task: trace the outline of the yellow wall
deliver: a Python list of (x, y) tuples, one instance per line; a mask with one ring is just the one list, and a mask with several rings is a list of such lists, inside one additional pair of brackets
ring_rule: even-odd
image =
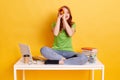
[[(120, 15), (120, 0), (0, 0), (0, 80), (13, 80), (13, 66), (16, 61), (21, 57), (20, 52), (18, 47), (18, 43), (25, 43), (30, 45), (32, 52), (33, 55), (40, 55), (39, 49), (44, 45), (52, 47), (53, 37), (51, 30), (51, 23), (56, 20), (57, 11), (59, 7), (63, 5), (67, 5), (69, 6), (71, 10), (73, 15), (73, 19), (76, 23), (77, 27), (76, 28), (77, 31), (73, 37), (73, 46), (75, 51), (79, 52), (81, 47), (85, 47), (85, 46), (98, 48), (99, 52), (97, 56), (104, 63), (105, 67), (105, 80), (120, 80), (119, 74), (120, 68)], [(90, 76), (90, 71), (26, 71), (26, 80), (79, 80), (88, 80)], [(96, 71), (95, 78), (97, 80), (101, 80), (100, 74), (101, 75), (100, 71)], [(21, 76), (21, 71), (18, 71), (18, 76), (19, 80), (21, 80), (22, 74)]]

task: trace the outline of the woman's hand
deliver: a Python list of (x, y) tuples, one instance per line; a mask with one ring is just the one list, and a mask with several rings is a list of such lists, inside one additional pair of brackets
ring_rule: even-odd
[(58, 16), (59, 20), (60, 19), (64, 16), (60, 14)]
[(63, 14), (62, 19), (65, 20), (66, 20), (65, 15), (66, 14)]

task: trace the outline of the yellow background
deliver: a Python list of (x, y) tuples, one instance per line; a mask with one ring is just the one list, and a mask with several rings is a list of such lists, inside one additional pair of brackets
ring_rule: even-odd
[[(57, 12), (58, 8), (64, 5), (65, 5), (69, 6), (72, 12), (73, 20), (76, 24), (76, 32), (73, 37), (73, 46), (75, 51), (79, 52), (82, 46), (83, 47), (94, 47), (98, 49), (98, 58), (102, 61), (105, 66), (105, 80), (120, 80), (119, 74), (120, 68), (120, 0), (0, 0), (0, 80), (13, 80), (13, 66), (15, 63), (21, 56), (18, 46), (18, 43), (24, 43), (30, 45), (31, 49), (33, 55), (40, 55), (39, 49), (43, 46), (45, 45), (51, 47), (53, 42), (53, 37), (51, 29), (51, 23), (55, 21), (57, 16)], [(26, 80), (89, 80), (90, 76), (90, 71), (26, 71)], [(101, 72), (99, 71), (95, 71), (95, 80), (101, 80)], [(22, 78), (21, 71), (18, 71), (18, 80), (22, 80)]]

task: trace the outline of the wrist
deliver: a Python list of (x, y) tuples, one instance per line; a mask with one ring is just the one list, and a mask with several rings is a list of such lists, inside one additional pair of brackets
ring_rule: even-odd
[(57, 20), (60, 20), (60, 17), (58, 17)]
[(66, 21), (65, 17), (61, 18), (65, 21)]
[(66, 19), (64, 18), (63, 17), (63, 22), (66, 23)]

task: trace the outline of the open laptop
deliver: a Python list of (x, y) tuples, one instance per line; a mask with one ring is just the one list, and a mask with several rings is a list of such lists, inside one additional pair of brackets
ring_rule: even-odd
[(25, 44), (19, 44), (20, 51), (22, 55), (22, 59), (24, 55), (30, 55), (30, 62), (33, 62), (37, 60), (44, 61), (47, 59), (41, 56), (32, 56), (32, 54), (29, 46)]
[(19, 44), (20, 51), (22, 55), (22, 57), (25, 55), (30, 55), (30, 62), (33, 62), (31, 51), (29, 46), (25, 44)]

